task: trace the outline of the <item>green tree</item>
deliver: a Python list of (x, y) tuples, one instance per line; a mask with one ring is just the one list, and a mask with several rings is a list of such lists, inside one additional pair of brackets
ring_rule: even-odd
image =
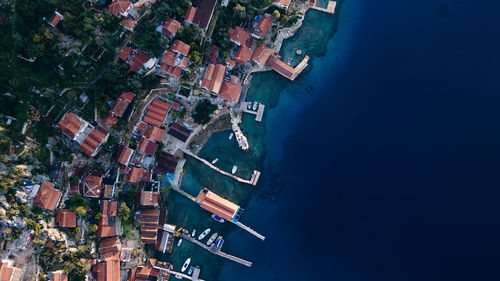
[(192, 115), (193, 118), (195, 123), (202, 124), (202, 125), (206, 124), (211, 120), (211, 116), (213, 112), (217, 109), (217, 106), (213, 104), (207, 99), (205, 99), (197, 104), (194, 111)]
[(121, 221), (123, 222), (127, 222), (130, 216), (130, 210), (128, 206), (124, 203), (122, 203), (119, 208), (118, 211), (118, 215)]
[(96, 233), (98, 229), (98, 226), (95, 224), (91, 224), (89, 227), (89, 232), (92, 234)]

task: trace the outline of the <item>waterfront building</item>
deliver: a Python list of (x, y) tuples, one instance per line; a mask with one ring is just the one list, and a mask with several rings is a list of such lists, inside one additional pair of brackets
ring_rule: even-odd
[(231, 221), (237, 221), (239, 218), (239, 214), (241, 210), (238, 205), (210, 191), (206, 188), (203, 188), (200, 192), (196, 199), (196, 203), (197, 203), (204, 209), (226, 220)]

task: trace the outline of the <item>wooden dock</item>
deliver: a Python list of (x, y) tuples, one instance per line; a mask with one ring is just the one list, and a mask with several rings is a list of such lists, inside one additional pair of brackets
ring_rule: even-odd
[(313, 9), (324, 12), (331, 14), (334, 14), (335, 9), (336, 5), (336, 2), (334, 1), (329, 1), (327, 8), (322, 8), (317, 6), (316, 3), (311, 7)]
[(245, 260), (217, 250), (215, 250), (211, 248), (204, 243), (192, 237), (188, 234), (182, 233), (180, 233), (180, 237), (191, 242), (196, 244), (208, 251), (212, 253), (220, 256), (248, 267), (252, 267), (252, 262), (248, 261)]
[(251, 228), (238, 221), (236, 222), (230, 221), (233, 223), (243, 229), (249, 232), (250, 233), (263, 241), (265, 240), (265, 236), (262, 235), (257, 232)]
[(260, 172), (255, 170), (254, 170), (252, 175), (250, 179), (249, 180), (243, 179), (230, 173), (219, 168), (215, 166), (207, 160), (200, 157), (186, 149), (183, 149), (183, 152), (188, 155), (198, 160), (211, 168), (219, 173), (232, 178), (240, 182), (256, 186), (258, 180), (260, 176)]
[(205, 280), (201, 279), (196, 278), (196, 279), (191, 276), (187, 275), (183, 273), (177, 272), (171, 269), (162, 267), (154, 266), (154, 268), (160, 270), (160, 271), (164, 271), (171, 275), (177, 275), (183, 277), (183, 278), (195, 281), (203, 281)]
[(256, 115), (255, 121), (256, 120), (257, 122), (261, 122), (262, 120), (265, 108), (265, 105), (260, 103), (259, 104), (257, 110), (258, 111), (250, 110), (248, 109), (248, 105), (253, 103), (251, 102), (242, 102), (241, 105), (241, 109), (243, 112), (251, 114)]

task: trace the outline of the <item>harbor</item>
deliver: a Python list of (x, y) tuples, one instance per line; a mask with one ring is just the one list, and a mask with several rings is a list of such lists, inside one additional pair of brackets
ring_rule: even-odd
[(240, 107), (242, 112), (244, 112), (250, 114), (256, 115), (255, 121), (256, 120), (257, 122), (261, 122), (262, 120), (265, 108), (265, 105), (261, 103), (258, 103), (258, 106), (256, 110), (251, 110), (253, 102), (242, 102)]

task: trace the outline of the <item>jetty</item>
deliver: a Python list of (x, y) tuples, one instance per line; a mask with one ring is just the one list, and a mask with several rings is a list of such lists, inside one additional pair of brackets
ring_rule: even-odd
[(316, 5), (317, 4), (316, 2), (318, 1), (314, 1), (314, 3), (312, 7), (311, 7), (312, 9), (324, 12), (331, 14), (334, 14), (335, 8), (337, 3), (334, 1), (329, 1), (327, 6), (326, 8), (322, 8)]
[(202, 242), (192, 237), (188, 234), (183, 233), (179, 233), (180, 237), (197, 245), (212, 253), (222, 257), (246, 266), (248, 267), (252, 267), (252, 262), (242, 259), (237, 257), (212, 248), (208, 246)]
[(265, 108), (265, 105), (260, 103), (258, 105), (257, 111), (252, 110), (248, 109), (248, 105), (250, 105), (253, 103), (251, 102), (242, 102), (241, 105), (241, 111), (243, 111), (243, 112), (256, 115), (255, 121), (256, 120), (257, 122), (261, 122), (262, 120)]
[(183, 273), (177, 272), (169, 268), (154, 266), (153, 268), (166, 272), (171, 275), (175, 275), (180, 276), (183, 278), (184, 278), (195, 281), (205, 281), (202, 279), (197, 278), (197, 277), (199, 274), (195, 276), (196, 275), (190, 276), (188, 275)]
[(243, 179), (239, 177), (221, 169), (215, 166), (207, 160), (200, 157), (186, 149), (183, 149), (183, 152), (188, 155), (198, 160), (211, 168), (221, 174), (232, 178), (240, 182), (252, 185), (256, 185), (260, 176), (261, 171), (254, 170), (252, 175), (250, 179), (249, 180)]
[(270, 56), (266, 63), (268, 66), (281, 75), (292, 81), (294, 81), (303, 70), (308, 66), (308, 62), (310, 58), (309, 55), (305, 55), (305, 56), (299, 64), (295, 67), (293, 67), (282, 61), (277, 57), (275, 56)]

